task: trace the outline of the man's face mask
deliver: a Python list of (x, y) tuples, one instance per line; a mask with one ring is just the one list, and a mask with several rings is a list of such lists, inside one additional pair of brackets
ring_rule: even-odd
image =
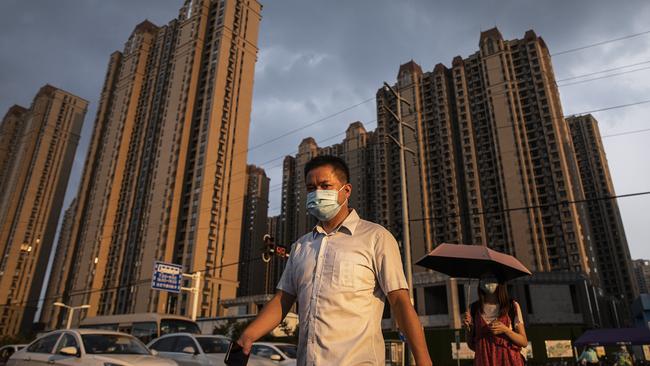
[(338, 204), (338, 194), (345, 186), (345, 185), (338, 190), (315, 190), (307, 193), (306, 207), (308, 212), (322, 222), (328, 221), (338, 214), (343, 204)]
[(486, 293), (490, 294), (494, 294), (496, 291), (499, 284), (497, 280), (490, 278), (486, 278), (488, 279), (483, 279), (481, 280), (479, 285), (482, 290)]

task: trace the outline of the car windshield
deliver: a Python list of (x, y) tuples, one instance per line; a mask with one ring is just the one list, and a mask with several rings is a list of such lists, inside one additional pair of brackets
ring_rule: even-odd
[(226, 353), (230, 342), (227, 338), (213, 337), (196, 337), (197, 340), (203, 350), (203, 352), (207, 354), (220, 353)]
[(201, 332), (197, 324), (191, 321), (182, 320), (176, 319), (162, 319), (160, 322), (160, 334), (162, 335), (174, 333), (183, 333), (200, 334)]
[(288, 357), (294, 359), (297, 357), (297, 347), (294, 345), (285, 344), (283, 345), (274, 345), (283, 352)]
[(84, 334), (82, 337), (83, 344), (87, 354), (135, 354), (146, 355), (150, 353), (143, 343), (133, 337), (124, 335), (100, 334)]

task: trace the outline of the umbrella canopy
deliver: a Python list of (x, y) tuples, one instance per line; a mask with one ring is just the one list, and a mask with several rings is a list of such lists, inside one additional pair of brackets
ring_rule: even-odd
[(625, 345), (641, 345), (650, 344), (650, 329), (638, 327), (638, 328), (597, 329), (588, 330), (574, 342), (574, 346), (602, 346)]
[(416, 262), (419, 265), (448, 275), (452, 277), (469, 278), (480, 278), (484, 275), (491, 274), (495, 276), (501, 281), (505, 281), (532, 274), (519, 260), (512, 256), (504, 254), (480, 245), (473, 245), (451, 244), (443, 243), (437, 247), (431, 252)]

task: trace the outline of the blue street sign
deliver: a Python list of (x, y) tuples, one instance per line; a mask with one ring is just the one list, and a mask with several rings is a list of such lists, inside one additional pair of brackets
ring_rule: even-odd
[(182, 266), (180, 265), (156, 261), (154, 264), (154, 269), (151, 284), (151, 288), (175, 293), (180, 293), (182, 284)]

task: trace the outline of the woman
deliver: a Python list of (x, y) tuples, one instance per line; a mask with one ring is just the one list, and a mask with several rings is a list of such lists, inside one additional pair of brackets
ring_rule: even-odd
[(528, 342), (519, 304), (509, 297), (506, 286), (498, 281), (494, 276), (485, 276), (480, 281), (478, 291), (479, 300), (472, 305), (470, 311), (465, 313), (463, 322), (467, 333), (468, 346), (475, 351), (474, 365), (479, 366), (523, 366), (525, 362), (520, 350), (527, 346)]

